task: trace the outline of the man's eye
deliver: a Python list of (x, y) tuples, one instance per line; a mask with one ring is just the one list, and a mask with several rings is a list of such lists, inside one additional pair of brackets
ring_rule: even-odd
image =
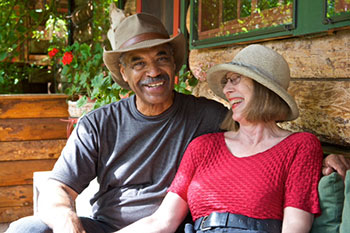
[(132, 66), (132, 68), (138, 70), (142, 69), (145, 65), (145, 63), (143, 62), (136, 62), (138, 63), (134, 63)]
[(158, 61), (161, 62), (167, 62), (171, 59), (169, 57), (165, 56), (163, 57), (158, 58)]

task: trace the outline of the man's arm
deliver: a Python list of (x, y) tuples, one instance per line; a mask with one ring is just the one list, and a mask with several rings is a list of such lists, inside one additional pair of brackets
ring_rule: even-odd
[(75, 200), (78, 195), (75, 191), (66, 185), (60, 182), (55, 180), (49, 179), (45, 187), (40, 190), (38, 206), (38, 213), (41, 220), (47, 224), (51, 229), (52, 227), (54, 233), (86, 233), (82, 226), (80, 221), (76, 213), (75, 208)]
[(344, 155), (330, 154), (323, 160), (323, 166), (322, 171), (323, 175), (329, 175), (333, 172), (336, 171), (344, 180), (346, 173), (346, 171), (350, 169), (350, 159), (345, 157)]

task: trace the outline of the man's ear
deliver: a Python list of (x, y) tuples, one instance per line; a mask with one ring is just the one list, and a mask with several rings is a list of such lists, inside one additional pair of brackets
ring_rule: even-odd
[(127, 83), (128, 82), (127, 78), (125, 74), (125, 67), (121, 64), (119, 64), (120, 73), (121, 73), (123, 80)]

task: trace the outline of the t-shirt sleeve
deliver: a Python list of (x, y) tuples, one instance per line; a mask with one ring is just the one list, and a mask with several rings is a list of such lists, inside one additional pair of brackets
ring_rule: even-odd
[(50, 178), (57, 180), (69, 186), (78, 193), (79, 193), (87, 187), (90, 181), (96, 177), (97, 152), (95, 143), (96, 139), (94, 131), (92, 126), (88, 120), (85, 117), (80, 120), (70, 136), (64, 148), (51, 173)]
[(318, 194), (318, 183), (320, 179), (323, 154), (320, 142), (314, 135), (305, 133), (302, 138), (298, 138), (301, 142), (289, 169), (288, 176), (286, 180), (285, 191), (285, 200), (284, 207), (294, 207), (317, 215), (321, 213)]
[(198, 152), (198, 147), (199, 145), (198, 140), (200, 137), (196, 139), (195, 139), (190, 143), (185, 152), (180, 164), (179, 168), (173, 181), (169, 189), (168, 188), (168, 192), (172, 192), (178, 194), (181, 198), (187, 202), (187, 191), (193, 177), (196, 168), (193, 159)]

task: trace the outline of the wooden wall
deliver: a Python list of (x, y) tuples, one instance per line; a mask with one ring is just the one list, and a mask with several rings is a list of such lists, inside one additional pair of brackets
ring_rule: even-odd
[(66, 134), (67, 122), (61, 120), (68, 118), (67, 104), (65, 95), (0, 95), (0, 222), (9, 222), (25, 216), (33, 215), (33, 172), (51, 170), (54, 164), (66, 142)]

